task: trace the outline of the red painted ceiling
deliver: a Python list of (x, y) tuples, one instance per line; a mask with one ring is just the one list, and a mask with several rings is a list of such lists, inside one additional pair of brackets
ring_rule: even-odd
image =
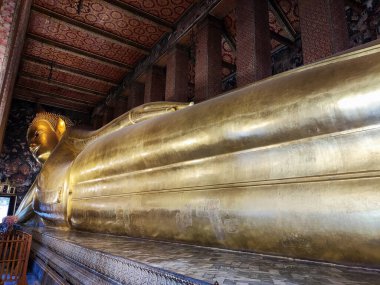
[(122, 0), (122, 1), (146, 12), (152, 15), (172, 23), (176, 22), (184, 13), (195, 1), (189, 0), (147, 0), (143, 1), (129, 0)]
[[(174, 30), (179, 19), (187, 13), (198, 0), (44, 0), (34, 0), (17, 83), (15, 97), (47, 104), (51, 104), (66, 108), (71, 106), (77, 110), (88, 112), (97, 104), (103, 101), (112, 88), (118, 84), (137, 64), (147, 56), (164, 35)], [(236, 59), (234, 44), (236, 33), (236, 17), (233, 10), (223, 19), (226, 31), (222, 44), (224, 66), (222, 72), (223, 77), (227, 76), (233, 72)], [(282, 10), (284, 14), (296, 32), (299, 32), (299, 22), (297, 0), (274, 0)], [(285, 38), (287, 33), (270, 10), (269, 15), (271, 30)], [(194, 67), (194, 62), (189, 61), (189, 81), (193, 83)], [(272, 48), (281, 45), (272, 39)]]
[(144, 55), (125, 44), (120, 43), (111, 39), (107, 39), (94, 33), (78, 27), (50, 17), (41, 13), (32, 11), (29, 27), (29, 32), (32, 34), (79, 49), (96, 54), (103, 57), (131, 66), (135, 65)]
[(19, 78), (16, 84), (15, 98), (22, 98), (51, 104), (55, 102), (63, 107), (69, 106), (71, 101), (76, 108), (86, 112), (100, 102), (104, 101), (105, 97), (139, 62), (145, 58), (165, 34), (172, 31), (175, 24), (180, 18), (198, 0), (153, 0), (131, 1), (116, 0), (112, 1), (98, 0), (34, 0), (29, 23), (28, 31), (19, 72)]
[(40, 59), (48, 61), (50, 63), (57, 64), (73, 68), (78, 70), (79, 75), (81, 75), (81, 71), (87, 72), (102, 77), (111, 82), (119, 82), (128, 69), (117, 66), (86, 56), (57, 47), (53, 45), (46, 44), (36, 40), (31, 39), (27, 39), (24, 48), (24, 55), (29, 56), (35, 59)]
[[(34, 4), (82, 22), (96, 27), (124, 38), (151, 48), (169, 29), (159, 26), (151, 21), (135, 15), (123, 9), (100, 0), (83, 1), (82, 13), (78, 14), (76, 9), (70, 5), (70, 1), (68, 0), (55, 1), (43, 0), (35, 0)], [(54, 27), (52, 32), (55, 32)]]
[(106, 95), (109, 90), (114, 84), (106, 81), (80, 75), (76, 73), (65, 70), (46, 64), (44, 64), (28, 60), (23, 60), (21, 69), (22, 73), (28, 75), (32, 76), (36, 76), (42, 79), (48, 78), (48, 81), (56, 82), (61, 83), (68, 85), (76, 86), (87, 89), (91, 91), (102, 93)]

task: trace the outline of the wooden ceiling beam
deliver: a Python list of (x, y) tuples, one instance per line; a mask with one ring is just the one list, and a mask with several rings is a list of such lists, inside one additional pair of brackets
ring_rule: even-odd
[(119, 0), (102, 0), (112, 5), (117, 6), (130, 13), (134, 15), (145, 19), (150, 21), (154, 23), (167, 32), (172, 32), (173, 28), (173, 24), (167, 21), (155, 16), (141, 10), (132, 5), (131, 5)]
[(92, 108), (76, 106), (68, 104), (62, 103), (58, 100), (52, 98), (30, 97), (25, 96), (15, 93), (12, 99), (16, 99), (30, 102), (34, 103), (38, 103), (63, 109), (80, 112), (83, 113), (90, 114)]
[(32, 79), (36, 81), (37, 80), (40, 82), (54, 86), (83, 93), (94, 96), (104, 98), (107, 94), (99, 92), (96, 90), (90, 89), (75, 85), (65, 83), (44, 77), (27, 72), (23, 71), (19, 71), (19, 75), (26, 78)]
[(77, 54), (92, 58), (96, 58), (97, 60), (130, 70), (132, 69), (132, 67), (126, 64), (106, 57), (90, 52), (71, 46), (66, 44), (49, 39), (31, 33), (27, 33), (27, 36), (32, 39), (58, 48), (70, 51)]
[(222, 68), (226, 68), (233, 71), (234, 73), (236, 70), (236, 65), (233, 64), (222, 60)]
[(89, 105), (92, 109), (95, 105), (95, 103), (92, 103), (84, 101), (80, 101), (62, 96), (55, 94), (44, 92), (31, 88), (20, 85), (16, 85), (15, 92), (13, 93), (18, 94), (27, 97), (31, 95), (37, 98), (38, 97), (52, 99), (57, 99), (68, 104), (72, 104), (85, 107), (89, 107)]
[(77, 104), (77, 102), (72, 101), (64, 100), (61, 98), (57, 98), (46, 96), (43, 94), (38, 93), (34, 92), (27, 91), (26, 95), (24, 92), (20, 91), (16, 91), (13, 98), (18, 98), (22, 97), (24, 99), (34, 99), (39, 101), (39, 103), (41, 99), (49, 100), (53, 101), (60, 102), (60, 104), (64, 105), (67, 107), (71, 107), (75, 106), (79, 107), (88, 108), (89, 105), (81, 104)]
[(222, 35), (227, 42), (234, 51), (236, 51), (236, 43), (235, 41), (229, 34), (225, 29), (224, 27), (223, 30)]
[(112, 80), (109, 78), (103, 77), (97, 74), (96, 74), (86, 71), (68, 66), (57, 63), (58, 62), (51, 61), (33, 56), (24, 54), (23, 59), (36, 63), (47, 65), (49, 65), (50, 66), (53, 62), (55, 70), (56, 69), (69, 72), (83, 76), (106, 83), (111, 84), (115, 87), (117, 82), (116, 80)]
[(143, 45), (127, 39), (107, 31), (103, 30), (92, 25), (87, 24), (78, 20), (66, 16), (45, 8), (38, 5), (34, 4), (32, 10), (46, 15), (48, 16), (64, 22), (71, 25), (74, 25), (88, 31), (90, 31), (100, 35), (108, 39), (116, 41), (123, 45), (128, 45), (128, 47), (145, 55), (149, 55), (150, 49)]
[(272, 39), (277, 41), (278, 42), (282, 44), (290, 47), (294, 47), (295, 45), (296, 44), (287, 38), (282, 36), (283, 35), (278, 34), (273, 31), (270, 31), (270, 35)]
[(288, 35), (290, 37), (288, 37), (290, 41), (294, 42), (297, 35), (297, 34), (281, 7), (276, 0), (268, 0), (269, 9), (271, 10), (275, 17), (278, 23), (284, 30)]
[(90, 105), (94, 106), (95, 104), (96, 106), (96, 102), (94, 102), (88, 101), (84, 99), (68, 97), (55, 93), (51, 93), (43, 91), (27, 86), (22, 85), (18, 83), (15, 86), (21, 89), (28, 90), (29, 92), (33, 92), (35, 94), (39, 94), (47, 96), (53, 98), (58, 98), (72, 102), (75, 102), (79, 104)]
[(36, 82), (49, 85), (55, 87), (63, 89), (70, 91), (82, 93), (85, 95), (91, 96), (99, 98), (105, 98), (107, 94), (95, 92), (91, 90), (84, 88), (72, 85), (67, 84), (60, 82), (52, 80), (48, 81), (48, 78), (45, 78), (37, 75), (29, 74), (31, 73), (20, 72), (20, 77), (30, 79)]
[(32, 95), (38, 97), (40, 97), (52, 99), (57, 99), (68, 104), (71, 104), (78, 105), (86, 107), (91, 106), (89, 107), (94, 107), (93, 103), (78, 101), (72, 100), (65, 97), (60, 96), (53, 94), (55, 95), (53, 95), (49, 93), (39, 91), (32, 88), (24, 87), (25, 86), (16, 85), (16, 93), (21, 91), (17, 91), (22, 89), (21, 93), (23, 93), (22, 91), (26, 91), (28, 93), (26, 94), (20, 94), (24, 96)]

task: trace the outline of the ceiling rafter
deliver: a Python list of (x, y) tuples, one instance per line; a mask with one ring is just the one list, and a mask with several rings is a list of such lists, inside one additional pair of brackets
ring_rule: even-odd
[(53, 62), (55, 69), (56, 69), (69, 72), (83, 76), (84, 76), (91, 79), (100, 81), (114, 86), (118, 85), (115, 83), (118, 81), (112, 79), (100, 76), (100, 75), (79, 69), (65, 65), (60, 64), (56, 62), (44, 59), (29, 55), (25, 54), (24, 53), (23, 58), (23, 59), (36, 63), (47, 65), (51, 65)]
[(77, 101), (73, 99), (62, 96), (58, 96), (58, 95), (46, 92), (43, 92), (35, 89), (20, 85), (16, 85), (17, 88), (22, 91), (26, 92), (31, 95), (35, 96), (39, 97), (38, 96), (51, 99), (59, 99), (62, 101), (66, 101), (68, 105), (69, 104), (74, 105), (72, 104), (85, 106), (89, 108), (94, 108), (96, 104), (94, 103), (87, 102), (81, 101)]
[[(38, 65), (43, 67), (47, 69), (51, 72), (55, 71), (56, 72), (61, 72), (61, 73), (91, 81), (96, 82), (107, 85), (111, 87), (113, 86), (117, 86), (117, 84), (113, 82), (102, 79), (97, 78), (95, 74), (95, 76), (88, 76), (79, 70), (74, 70), (65, 66), (59, 65), (61, 64), (56, 64), (54, 61), (44, 60), (39, 59), (28, 56), (24, 56), (22, 63), (30, 63)], [(80, 87), (86, 90), (93, 91), (100, 94), (104, 95), (106, 93), (98, 91), (94, 89), (84, 87)], [(25, 72), (21, 67), (20, 72)], [(63, 84), (71, 85), (71, 84), (63, 82)], [(47, 78), (43, 78), (49, 80), (48, 76)], [(29, 73), (31, 72), (27, 72), (25, 73)], [(41, 78), (43, 77), (42, 75)]]
[(93, 32), (102, 36), (108, 39), (114, 40), (124, 45), (128, 45), (131, 49), (139, 52), (145, 55), (149, 54), (150, 50), (149, 48), (143, 45), (114, 34), (112, 33), (80, 21), (58, 13), (40, 6), (35, 4), (33, 5), (32, 10), (46, 15), (53, 18), (84, 29)]
[(96, 101), (90, 102), (92, 101), (81, 100), (76, 98), (68, 97), (63, 95), (59, 95), (58, 93), (42, 91), (40, 89), (32, 88), (28, 86), (18, 84), (15, 86), (21, 90), (22, 90), (30, 92), (33, 92), (33, 94), (39, 95), (51, 98), (57, 98), (68, 101), (67, 102), (67, 103), (80, 104), (85, 105), (91, 108), (95, 107), (97, 103)]
[(16, 99), (27, 101), (34, 103), (38, 103), (50, 106), (76, 111), (89, 114), (90, 112), (89, 108), (85, 106), (74, 106), (70, 103), (66, 104), (60, 100), (55, 98), (48, 98), (35, 95), (32, 98), (30, 95), (26, 96), (27, 95), (21, 95), (16, 92), (13, 98)]
[(272, 39), (277, 41), (278, 42), (282, 44), (290, 47), (294, 47), (295, 45), (295, 43), (286, 37), (283, 36), (279, 34), (274, 32), (275, 31), (270, 31), (270, 35)]
[(236, 43), (234, 39), (229, 34), (223, 24), (223, 28), (222, 35), (227, 42), (233, 50), (234, 51), (236, 51)]
[(16, 84), (16, 94), (18, 90), (23, 90), (29, 92), (29, 93), (34, 95), (52, 99), (57, 98), (70, 104), (74, 104), (86, 106), (90, 106), (92, 107), (96, 105), (96, 103), (89, 102), (87, 101), (74, 99), (72, 98), (68, 98), (61, 95), (50, 93), (34, 89), (27, 86)]
[(28, 95), (17, 93), (21, 91), (16, 91), (13, 98), (25, 100), (32, 99), (32, 103), (33, 102), (43, 103), (42, 104), (47, 101), (54, 102), (54, 101), (61, 106), (63, 106), (71, 108), (80, 108), (83, 110), (89, 111), (88, 105), (81, 104), (79, 105), (73, 105), (73, 102), (68, 102), (68, 104), (66, 100), (64, 100), (56, 98), (47, 97), (33, 92), (28, 92)]
[(222, 67), (225, 68), (229, 69), (233, 71), (236, 71), (236, 65), (225, 61), (222, 61)]
[(278, 23), (284, 30), (288, 35), (289, 40), (293, 42), (295, 42), (296, 37), (297, 33), (289, 21), (283, 10), (276, 0), (268, 0), (269, 9), (271, 10), (275, 17)]
[(126, 3), (119, 0), (103, 0), (103, 1), (115, 6), (117, 6), (122, 9), (129, 12), (134, 15), (145, 19), (153, 22), (157, 25), (159, 26), (167, 32), (172, 32), (174, 25), (169, 22), (160, 18), (143, 11), (137, 8), (132, 5)]
[(53, 80), (45, 81), (48, 79), (37, 75), (33, 75), (29, 73), (21, 72), (20, 73), (20, 77), (30, 79), (36, 82), (52, 86), (52, 87), (56, 87), (70, 91), (82, 93), (82, 94), (99, 98), (105, 98), (107, 94), (104, 94), (90, 90), (80, 87), (67, 84)]
[(96, 90), (90, 89), (76, 85), (74, 85), (55, 80), (54, 79), (48, 78), (23, 71), (19, 71), (19, 75), (25, 78), (27, 78), (40, 81), (53, 86), (58, 86), (62, 88), (88, 94), (103, 98), (106, 96), (106, 93), (102, 93)]
[(90, 52), (59, 42), (39, 36), (31, 33), (27, 33), (27, 36), (32, 39), (40, 42), (43, 43), (66, 50), (88, 57), (96, 58), (97, 60), (117, 66), (118, 67), (125, 68), (131, 71), (132, 67), (132, 66), (126, 64), (106, 57)]

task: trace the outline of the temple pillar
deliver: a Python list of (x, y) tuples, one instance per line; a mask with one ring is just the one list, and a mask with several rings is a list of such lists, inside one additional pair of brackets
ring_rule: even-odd
[(127, 101), (127, 110), (133, 109), (133, 108), (143, 104), (144, 102), (144, 85), (135, 81), (128, 86), (126, 90)]
[(0, 2), (0, 151), (2, 147), (12, 96), (23, 46), (29, 19), (30, 10), (33, 0), (15, 1), (17, 0), (4, 0)]
[(258, 81), (271, 75), (271, 57), (270, 34), (268, 7), (268, 2), (259, 0), (240, 0), (236, 2), (236, 58), (237, 80), (237, 86), (240, 87), (250, 83)]
[(104, 105), (99, 105), (93, 109), (91, 116), (91, 124), (93, 128), (94, 129), (98, 129), (103, 126), (103, 122), (104, 112), (106, 106)]
[(299, 10), (303, 55), (304, 64), (308, 64), (332, 55), (349, 48), (349, 38), (347, 24), (345, 16), (345, 9), (344, 0), (298, 0)]
[(128, 97), (120, 96), (116, 99), (114, 111), (114, 118), (118, 117), (124, 113), (128, 110)]
[(166, 82), (165, 97), (165, 101), (183, 102), (187, 102), (188, 92), (188, 64), (189, 60), (188, 53), (184, 47), (177, 46), (169, 53), (168, 57), (166, 69)]
[(164, 101), (165, 99), (165, 80), (166, 82), (165, 74), (165, 70), (162, 68), (157, 66), (153, 66), (147, 70), (146, 78), (145, 82), (144, 103), (146, 103), (158, 101)]
[(98, 114), (96, 114), (92, 116), (91, 121), (91, 122), (93, 129), (97, 129), (101, 127), (102, 127), (103, 123), (103, 116)]
[(105, 108), (104, 112), (102, 125), (106, 125), (107, 124), (111, 121), (113, 120), (114, 116), (114, 108), (111, 106), (106, 105)]
[(195, 101), (198, 102), (206, 100), (219, 95), (222, 91), (221, 73), (222, 67), (221, 35), (221, 22), (215, 18), (209, 16), (199, 25), (196, 37), (196, 48), (195, 71)]

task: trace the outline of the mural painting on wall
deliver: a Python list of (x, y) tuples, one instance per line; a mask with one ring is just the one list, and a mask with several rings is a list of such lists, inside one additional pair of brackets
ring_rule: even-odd
[(14, 100), (10, 112), (2, 150), (0, 156), (0, 177), (2, 182), (8, 179), (12, 185), (16, 187), (16, 191), (18, 203), (24, 196), (40, 170), (40, 166), (34, 158), (29, 150), (26, 140), (26, 132), (29, 125), (35, 115), (36, 109), (35, 104)]
[[(26, 138), (27, 130), (36, 113), (36, 104), (24, 101), (17, 100), (13, 100), (8, 119), (7, 127), (4, 140), (3, 147), (0, 154), (0, 178), (2, 182), (8, 179), (11, 184), (16, 187), (17, 201), (17, 207), (20, 202), (33, 182), (40, 170), (41, 166), (33, 157), (29, 150)], [(83, 125), (88, 123), (88, 119), (86, 117), (76, 113), (70, 114), (60, 109), (50, 107), (45, 111), (61, 114), (69, 117), (78, 125)]]
[[(295, 40), (292, 46), (286, 46), (273, 39), (271, 40), (272, 50), (272, 75), (274, 75), (285, 71), (290, 70), (303, 65), (302, 43), (300, 35), (301, 33), (300, 22), (298, 8), (298, 0), (276, 0), (283, 13), (296, 34)], [(273, 32), (285, 38), (289, 36), (282, 25), (279, 24), (276, 17), (273, 12), (269, 9), (269, 24), (271, 32)]]
[(274, 75), (285, 71), (290, 70), (303, 65), (303, 61), (302, 46), (301, 37), (297, 38), (293, 47), (283, 46), (282, 48), (278, 48), (275, 52), (272, 53), (272, 75)]
[(222, 68), (222, 90), (227, 91), (236, 88), (237, 84), (236, 83), (236, 11), (232, 9), (223, 20), (224, 29), (225, 33), (222, 37), (221, 45), (223, 65)]
[(194, 89), (195, 83), (195, 44), (194, 35), (192, 35), (192, 42), (191, 46), (189, 50), (188, 69), (188, 101), (190, 102), (194, 100), (195, 93)]
[(227, 91), (232, 89), (236, 87), (236, 48), (235, 48), (233, 43), (229, 40), (228, 40), (227, 36), (223, 36), (221, 44), (222, 44), (222, 58), (223, 62), (222, 71), (222, 89), (223, 91)]
[(353, 47), (380, 38), (380, 0), (357, 0), (349, 2), (351, 3), (346, 6), (346, 15), (350, 39), (350, 43), (351, 47)]

